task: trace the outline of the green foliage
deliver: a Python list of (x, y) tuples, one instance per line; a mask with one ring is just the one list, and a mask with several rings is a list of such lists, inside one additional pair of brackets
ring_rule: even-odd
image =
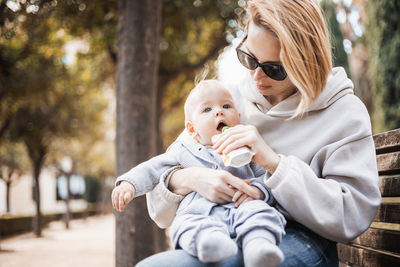
[(348, 58), (343, 46), (343, 34), (341, 30), (338, 22), (336, 18), (336, 14), (335, 7), (332, 0), (322, 0), (320, 4), (324, 12), (330, 34), (332, 46), (333, 62), (333, 66), (340, 66), (344, 67), (348, 76), (350, 77), (350, 71), (349, 67)]
[[(163, 0), (162, 31), (160, 48), (161, 52), (160, 73), (166, 73), (181, 72), (185, 68), (191, 68), (194, 64), (196, 69), (201, 68), (204, 63), (202, 59), (210, 57), (210, 52), (217, 48), (216, 52), (223, 46), (227, 45), (226, 36), (227, 31), (231, 31), (234, 29), (228, 25), (229, 20), (236, 19), (237, 14), (243, 11), (235, 1), (208, 0), (196, 1), (168, 0)], [(201, 62), (200, 66), (195, 64)], [(216, 57), (216, 53), (211, 56)]]
[(26, 170), (28, 165), (28, 161), (27, 156), (25, 152), (23, 144), (19, 143), (8, 142), (4, 142), (0, 147), (0, 179), (7, 181), (12, 182), (14, 178), (18, 178), (19, 176), (23, 174), (24, 170)]
[[(85, 3), (81, 1), (38, 1), (20, 2), (20, 10), (12, 11), (2, 4), (0, 6), (0, 24), (4, 25), (0, 30), (0, 69), (5, 71), (0, 73), (0, 123), (1, 129), (0, 140), (20, 141), (25, 143), (31, 157), (38, 158), (61, 142), (67, 148), (76, 148), (65, 143), (86, 138), (92, 140), (92, 146), (97, 141), (103, 139), (104, 133), (103, 125), (104, 113), (109, 100), (106, 96), (106, 88), (113, 87), (113, 79), (114, 67), (110, 61), (109, 54), (107, 48), (108, 43), (103, 40), (111, 35), (102, 35), (91, 28), (93, 21), (103, 26), (95, 29), (111, 28), (98, 17), (92, 21), (88, 18), (97, 12), (105, 16), (102, 12), (107, 13), (108, 20), (112, 20), (115, 16), (108, 14), (106, 6), (113, 1), (103, 1), (103, 6), (98, 7), (92, 2)], [(85, 54), (77, 53), (76, 63), (66, 61), (65, 46), (68, 42), (77, 39), (85, 43), (89, 48)], [(30, 6), (39, 7), (33, 12), (28, 12)], [(76, 17), (81, 17), (82, 21), (77, 21)], [(60, 154), (52, 153), (53, 158)], [(68, 153), (74, 153), (69, 149)], [(92, 29), (93, 35), (89, 34)]]
[(367, 30), (367, 36), (370, 52), (370, 75), (373, 86), (377, 94), (378, 100), (384, 111), (385, 122), (388, 129), (400, 128), (400, 37), (400, 3), (396, 0), (383, 0), (381, 1), (367, 1), (367, 7), (368, 17), (370, 18)]

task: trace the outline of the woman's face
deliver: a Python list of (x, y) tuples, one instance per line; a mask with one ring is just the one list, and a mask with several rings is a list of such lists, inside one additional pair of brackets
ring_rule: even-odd
[[(273, 33), (251, 22), (248, 27), (247, 39), (243, 45), (243, 49), (251, 55), (256, 58), (259, 63), (270, 62), (280, 63), (280, 45), (278, 40)], [(296, 92), (296, 88), (287, 76), (285, 80), (280, 81), (274, 80), (267, 76), (260, 67), (259, 67), (254, 70), (250, 70), (250, 73), (255, 84), (259, 92), (273, 105), (275, 105), (289, 96)]]

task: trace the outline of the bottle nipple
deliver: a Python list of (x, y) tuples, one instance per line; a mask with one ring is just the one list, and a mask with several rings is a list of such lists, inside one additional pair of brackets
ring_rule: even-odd
[(222, 132), (223, 132), (231, 127), (229, 127), (229, 126), (225, 126), (222, 128)]

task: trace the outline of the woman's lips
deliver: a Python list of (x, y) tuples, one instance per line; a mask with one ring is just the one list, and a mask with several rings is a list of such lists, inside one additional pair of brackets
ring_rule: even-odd
[(262, 85), (257, 84), (256, 87), (259, 89), (257, 90), (264, 91), (268, 90), (273, 86), (268, 86)]

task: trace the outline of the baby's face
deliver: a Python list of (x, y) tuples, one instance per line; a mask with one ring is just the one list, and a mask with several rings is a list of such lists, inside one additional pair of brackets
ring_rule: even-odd
[(225, 88), (219, 87), (207, 86), (195, 93), (190, 102), (190, 106), (189, 118), (186, 123), (186, 127), (188, 131), (195, 140), (204, 145), (212, 145), (211, 137), (215, 135), (221, 133), (224, 126), (232, 127), (240, 123), (240, 115), (234, 105), (233, 100), (229, 92)]

